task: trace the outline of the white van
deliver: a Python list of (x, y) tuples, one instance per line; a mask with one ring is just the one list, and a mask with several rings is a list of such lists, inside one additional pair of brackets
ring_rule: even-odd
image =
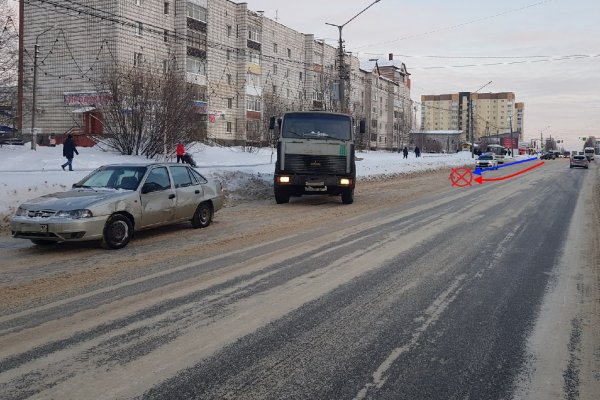
[(592, 147), (585, 147), (584, 150), (584, 154), (587, 158), (589, 162), (590, 161), (594, 160), (595, 149)]

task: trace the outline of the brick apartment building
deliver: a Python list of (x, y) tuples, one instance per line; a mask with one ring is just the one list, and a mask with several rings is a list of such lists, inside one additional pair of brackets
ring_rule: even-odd
[[(51, 135), (62, 135), (68, 132), (90, 136), (103, 134), (102, 116), (97, 106), (110, 95), (103, 86), (109, 67), (166, 69), (173, 60), (188, 82), (194, 85), (200, 131), (205, 139), (231, 144), (266, 141), (268, 118), (288, 110), (341, 110), (341, 103), (332, 89), (338, 78), (337, 49), (318, 40), (311, 34), (301, 33), (247, 8), (247, 4), (224, 0), (98, 0), (78, 1), (56, 0), (32, 0), (21, 3), (22, 42), (20, 48), (23, 65), (20, 76), (18, 111), (20, 132), (31, 135), (34, 69), (37, 69), (35, 130), (41, 142)], [(409, 75), (404, 64), (389, 62), (376, 68), (372, 65), (362, 66), (356, 56), (346, 55), (350, 73), (346, 100), (357, 124), (364, 120), (369, 130), (364, 140), (364, 147), (394, 149), (407, 139), (412, 125)]]

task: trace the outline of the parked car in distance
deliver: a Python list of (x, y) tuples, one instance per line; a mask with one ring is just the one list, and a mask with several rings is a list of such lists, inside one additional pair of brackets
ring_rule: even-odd
[(570, 158), (570, 168), (579, 167), (581, 167), (587, 169), (589, 168), (589, 162), (586, 156), (582, 155), (575, 155)]
[(496, 157), (493, 153), (483, 153), (475, 160), (476, 167), (481, 168), (490, 168), (497, 167), (498, 165), (498, 161)]
[(189, 165), (169, 163), (119, 164), (100, 167), (78, 182), (68, 191), (46, 195), (26, 202), (19, 206), (11, 221), (12, 237), (30, 239), (34, 244), (43, 245), (59, 242), (99, 240), (104, 248), (118, 249), (127, 245), (135, 231), (164, 225), (190, 221), (193, 228), (207, 227), (211, 223), (215, 212), (223, 206), (224, 195), (221, 183), (204, 177)]
[(552, 152), (545, 152), (547, 153), (543, 153), (540, 157), (540, 159), (545, 160), (554, 160), (555, 158), (555, 154)]

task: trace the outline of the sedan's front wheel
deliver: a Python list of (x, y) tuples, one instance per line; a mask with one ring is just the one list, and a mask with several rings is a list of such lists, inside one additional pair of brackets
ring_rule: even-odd
[(211, 204), (207, 202), (202, 202), (197, 208), (195, 212), (191, 221), (192, 226), (194, 229), (207, 227), (211, 224), (213, 215), (213, 210)]
[(117, 214), (110, 217), (106, 223), (103, 232), (102, 247), (109, 249), (119, 249), (125, 247), (129, 242), (133, 233), (133, 226), (131, 221), (123, 215)]

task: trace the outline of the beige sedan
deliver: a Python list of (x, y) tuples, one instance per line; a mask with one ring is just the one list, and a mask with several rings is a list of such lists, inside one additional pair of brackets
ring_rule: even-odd
[(57, 242), (99, 240), (105, 248), (118, 249), (127, 245), (135, 231), (164, 225), (190, 221), (194, 229), (209, 226), (215, 213), (223, 206), (224, 195), (221, 183), (206, 178), (188, 165), (168, 163), (149, 164), (120, 164), (100, 167), (74, 185), (71, 190), (44, 196), (23, 203), (11, 220), (12, 237), (28, 239), (37, 245), (51, 244)]

